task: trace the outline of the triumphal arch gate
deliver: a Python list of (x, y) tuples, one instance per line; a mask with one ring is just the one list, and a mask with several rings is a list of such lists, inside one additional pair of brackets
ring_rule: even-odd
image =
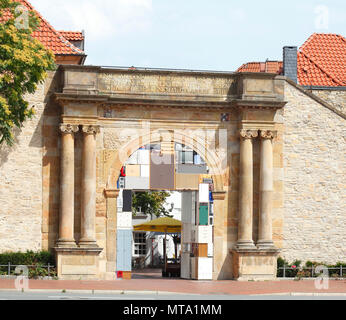
[[(276, 276), (276, 260), (282, 241), (282, 202), (275, 200), (281, 196), (280, 178), (276, 173), (282, 166), (282, 143), (283, 125), (281, 121), (284, 104), (284, 78), (273, 74), (238, 73), (134, 69), (116, 69), (82, 66), (61, 66), (59, 71), (63, 89), (54, 93), (54, 98), (60, 109), (59, 122), (59, 212), (57, 232), (51, 246), (56, 252), (59, 278), (68, 279), (115, 279), (117, 268), (117, 234), (119, 230), (119, 213), (117, 209), (117, 198), (119, 194), (119, 177), (124, 164), (132, 154), (142, 146), (155, 143), (161, 145), (160, 154), (162, 161), (150, 172), (163, 172), (162, 179), (150, 178), (149, 190), (191, 190), (190, 176), (177, 175), (175, 168), (174, 149), (175, 142), (189, 147), (202, 157), (207, 164), (213, 202), (212, 243), (212, 279), (270, 279)], [(186, 246), (187, 251), (194, 246)]]

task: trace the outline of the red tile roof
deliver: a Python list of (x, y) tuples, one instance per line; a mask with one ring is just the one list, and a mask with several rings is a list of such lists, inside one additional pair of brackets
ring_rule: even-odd
[(335, 34), (320, 34), (314, 33), (301, 47), (298, 54), (298, 74), (299, 84), (309, 86), (346, 86), (346, 40), (343, 36)]
[(283, 63), (282, 61), (267, 61), (263, 63), (261, 62), (252, 62), (244, 64), (236, 71), (238, 72), (260, 72), (275, 73), (280, 74), (282, 73)]
[[(37, 39), (44, 45), (48, 48), (52, 50), (55, 55), (85, 55), (83, 51), (76, 47), (65, 38), (62, 34), (57, 31), (36, 11), (28, 1), (24, 0), (15, 0), (20, 3), (26, 7), (30, 10), (36, 13), (40, 21), (40, 25), (37, 30), (33, 33), (33, 37)], [(1, 20), (4, 21), (10, 17), (10, 15), (5, 13)]]
[[(342, 86), (346, 86), (346, 40), (343, 36), (334, 34), (322, 34), (314, 33), (301, 47), (298, 52), (297, 61), (297, 68), (298, 84), (305, 86), (329, 86), (333, 87)], [(253, 62), (242, 65), (236, 72), (268, 72), (282, 74), (282, 62), (275, 62), (277, 63), (267, 61), (266, 63), (257, 62)], [(263, 68), (263, 64), (265, 64), (265, 68)]]
[(63, 37), (69, 41), (82, 41), (84, 40), (84, 36), (82, 32), (70, 31), (59, 31), (59, 32)]

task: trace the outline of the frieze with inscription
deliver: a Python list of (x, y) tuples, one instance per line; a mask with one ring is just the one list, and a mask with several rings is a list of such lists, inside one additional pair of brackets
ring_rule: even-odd
[(180, 75), (163, 75), (141, 74), (111, 74), (103, 73), (99, 75), (99, 91), (106, 93), (140, 93), (169, 94), (209, 95), (215, 96), (227, 96), (229, 93), (235, 80), (229, 76), (218, 76)]

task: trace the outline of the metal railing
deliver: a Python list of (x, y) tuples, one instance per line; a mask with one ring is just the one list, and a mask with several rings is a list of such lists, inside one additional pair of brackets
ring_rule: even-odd
[[(28, 271), (31, 267), (33, 269), (44, 268), (42, 269), (47, 269), (47, 273), (49, 277), (52, 273), (54, 275), (56, 274), (55, 267), (54, 265), (50, 265), (50, 263), (47, 264), (49, 265), (19, 265), (11, 264), (9, 261), (8, 264), (4, 265), (0, 265), (0, 272), (3, 268), (7, 268), (7, 275), (10, 276), (11, 276), (11, 269), (22, 266), (24, 266), (28, 268)], [(1, 276), (1, 272), (0, 274)], [(13, 273), (12, 275), (14, 275)]]
[[(315, 267), (301, 267), (293, 268), (290, 266), (285, 266), (283, 267), (278, 267), (277, 277), (286, 278), (295, 278), (299, 272), (306, 271), (308, 272), (304, 275), (307, 277), (317, 277), (321, 274), (315, 272)], [(325, 267), (325, 269), (329, 271), (328, 272), (329, 276), (336, 274), (341, 278), (346, 276), (346, 268), (341, 265), (337, 267)], [(279, 271), (282, 270), (282, 273)]]

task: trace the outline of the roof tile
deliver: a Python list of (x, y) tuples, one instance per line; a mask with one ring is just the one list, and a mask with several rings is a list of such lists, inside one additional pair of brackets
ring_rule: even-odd
[[(33, 37), (39, 40), (43, 45), (52, 50), (55, 55), (85, 55), (83, 51), (78, 48), (68, 41), (62, 34), (57, 31), (36, 11), (28, 1), (24, 0), (16, 0), (30, 10), (35, 12), (40, 20), (40, 24), (37, 30), (33, 32)], [(6, 21), (10, 17), (9, 13), (5, 13), (0, 22)]]
[[(297, 56), (297, 74), (299, 84), (305, 86), (329, 86), (333, 87), (342, 86), (346, 86), (346, 40), (343, 36), (335, 34), (323, 34), (313, 33), (301, 47)], [(236, 72), (261, 72), (261, 62), (252, 62), (242, 65)], [(283, 74), (282, 62), (267, 61), (265, 72)]]

